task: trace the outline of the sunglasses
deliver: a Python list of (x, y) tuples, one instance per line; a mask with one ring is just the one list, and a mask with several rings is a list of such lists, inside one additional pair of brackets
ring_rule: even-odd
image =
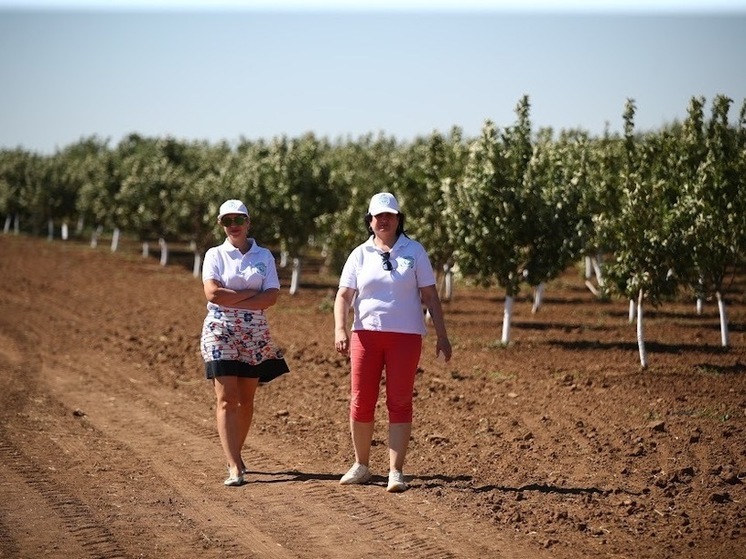
[(220, 224), (225, 227), (229, 227), (233, 225), (241, 226), (248, 222), (248, 216), (237, 216), (233, 217), (225, 216), (220, 219)]
[(389, 272), (393, 270), (393, 266), (390, 260), (390, 252), (382, 252), (381, 255), (383, 260), (382, 262), (382, 266), (385, 271), (389, 271)]

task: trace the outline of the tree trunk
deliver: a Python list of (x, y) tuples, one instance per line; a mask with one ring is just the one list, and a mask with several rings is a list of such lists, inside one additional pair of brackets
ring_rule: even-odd
[(644, 370), (648, 365), (647, 355), (645, 347), (643, 321), (643, 290), (641, 289), (638, 296), (637, 313), (637, 339), (641, 366)]
[(502, 335), (501, 344), (504, 346), (508, 346), (510, 339), (510, 330), (512, 315), (513, 297), (509, 295), (506, 295), (504, 305), (504, 313), (502, 329)]
[(453, 271), (450, 265), (444, 266), (445, 278), (445, 288), (444, 301), (451, 301), (453, 294)]
[(532, 310), (532, 314), (535, 314), (540, 308), (543, 302), (543, 296), (545, 288), (545, 282), (541, 282), (535, 289)]
[(165, 239), (161, 238), (158, 240), (161, 252), (160, 257), (160, 266), (166, 266), (168, 262), (168, 248)]
[(98, 240), (103, 230), (103, 226), (99, 226), (93, 231), (90, 244), (91, 248), (96, 248), (98, 245)]
[(630, 299), (629, 302), (629, 323), (631, 324), (634, 322), (636, 314), (636, 304), (634, 299)]
[(300, 270), (300, 258), (293, 258), (292, 263), (292, 269), (291, 282), (289, 290), (289, 294), (292, 295), (296, 294), (298, 289), (299, 284)]
[(601, 262), (602, 258), (600, 253), (598, 257), (592, 259), (592, 263), (597, 280), (598, 286), (603, 287), (604, 286), (603, 273), (602, 274)]
[(120, 232), (119, 228), (115, 228), (113, 232), (111, 243), (111, 252), (116, 252), (118, 249), (120, 236)]
[(201, 262), (202, 258), (200, 252), (196, 250), (194, 251), (193, 272), (193, 277), (197, 278), (200, 277), (201, 271)]
[(729, 347), (729, 332), (727, 315), (726, 308), (726, 303), (719, 290), (716, 293), (720, 318), (721, 342), (721, 347)]

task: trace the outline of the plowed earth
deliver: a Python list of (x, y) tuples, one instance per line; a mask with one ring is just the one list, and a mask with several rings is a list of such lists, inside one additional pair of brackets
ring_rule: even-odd
[[(453, 299), (444, 305), (455, 358), (445, 365), (433, 358), (433, 335), (427, 337), (416, 385), (414, 429), (405, 473), (411, 489), (399, 495), (385, 493), (386, 455), (385, 408), (379, 407), (372, 467), (376, 475), (368, 486), (342, 487), (337, 480), (353, 460), (347, 425), (348, 365), (334, 350), (331, 305), (335, 279), (305, 267), (298, 295), (284, 294), (268, 314), (274, 338), (285, 351), (292, 373), (260, 389), (244, 458), (251, 472), (242, 488), (224, 488), (225, 467), (215, 427), (213, 389), (204, 379), (197, 341), (206, 306), (200, 282), (186, 266), (141, 257), (136, 248), (113, 252), (79, 243), (1, 235), (0, 248), (0, 558), (327, 558), (396, 557), (419, 558), (745, 558), (746, 548), (746, 306), (743, 277), (733, 285), (729, 301), (730, 349), (721, 349), (717, 307), (710, 301), (699, 316), (691, 299), (644, 310), (650, 368), (641, 370), (626, 301), (599, 302), (586, 288), (576, 268), (548, 286), (543, 307), (533, 315), (528, 295), (516, 300), (510, 346), (499, 346), (503, 304), (500, 292), (457, 285)], [(283, 286), (289, 285), (288, 271), (282, 270)]]

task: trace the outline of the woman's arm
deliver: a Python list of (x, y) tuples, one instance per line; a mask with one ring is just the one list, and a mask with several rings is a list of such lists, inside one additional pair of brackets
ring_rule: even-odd
[(437, 334), (436, 351), (436, 356), (442, 352), (446, 361), (450, 360), (452, 353), (452, 349), (448, 337), (445, 325), (441, 303), (435, 285), (420, 288), (421, 297), (430, 314)]
[(356, 290), (348, 287), (340, 287), (337, 292), (335, 299), (334, 308), (335, 336), (335, 348), (338, 352), (346, 355), (349, 354), (349, 347), (348, 318), (349, 312)]
[(279, 295), (279, 290), (274, 288), (261, 291), (252, 289), (238, 290), (234, 290), (223, 287), (218, 281), (212, 279), (204, 281), (204, 290), (207, 301), (221, 306), (245, 309), (250, 310), (263, 310), (270, 307), (276, 303)]

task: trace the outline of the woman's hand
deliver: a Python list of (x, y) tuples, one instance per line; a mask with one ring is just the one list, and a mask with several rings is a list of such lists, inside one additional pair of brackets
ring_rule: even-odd
[(349, 337), (346, 330), (342, 329), (335, 329), (335, 348), (338, 353), (345, 355), (349, 355)]
[(438, 337), (436, 344), (436, 358), (438, 358), (441, 354), (446, 362), (450, 361), (452, 354), (452, 350), (450, 342), (447, 337)]

